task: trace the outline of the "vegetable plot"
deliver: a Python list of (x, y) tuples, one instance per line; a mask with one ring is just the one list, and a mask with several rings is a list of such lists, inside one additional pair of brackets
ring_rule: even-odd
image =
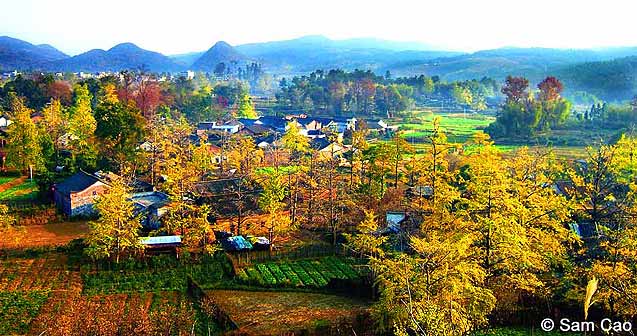
[(252, 284), (268, 287), (284, 287), (288, 286), (297, 287), (325, 287), (332, 279), (351, 280), (359, 279), (361, 275), (348, 263), (342, 259), (335, 257), (328, 257), (315, 260), (306, 260), (278, 263), (267, 263), (257, 264), (241, 270), (237, 274), (237, 278), (241, 281)]

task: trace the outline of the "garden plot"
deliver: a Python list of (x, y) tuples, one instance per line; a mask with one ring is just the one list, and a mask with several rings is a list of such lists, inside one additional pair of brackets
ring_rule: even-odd
[(42, 308), (41, 312), (31, 325), (30, 333), (35, 335), (43, 333), (47, 335), (182, 335), (189, 335), (191, 330), (197, 329), (197, 312), (193, 304), (182, 293), (172, 292), (140, 293), (93, 296), (83, 296), (76, 292), (69, 291), (56, 294), (51, 297)]
[(39, 314), (41, 308), (46, 301), (49, 295), (49, 291), (33, 291), (29, 292), (19, 291), (0, 291), (0, 335), (25, 334), (28, 330), (30, 322)]
[(361, 276), (350, 264), (339, 258), (333, 257), (327, 257), (316, 260), (305, 260), (276, 263), (265, 263), (257, 264), (238, 271), (237, 276), (239, 280), (245, 283), (269, 287), (311, 287), (318, 288), (326, 286), (332, 279), (351, 280), (358, 280)]

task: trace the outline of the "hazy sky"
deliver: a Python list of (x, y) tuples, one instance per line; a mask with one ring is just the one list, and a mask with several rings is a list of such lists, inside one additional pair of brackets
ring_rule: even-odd
[(243, 43), (295, 38), (304, 35), (319, 34), (336, 39), (356, 37), (370, 37), (406, 41), (420, 41), (440, 48), (469, 51), (507, 46), (532, 46), (570, 48), (585, 48), (611, 46), (637, 46), (637, 1), (633, 0), (482, 0), (431, 0), (411, 1), (403, 0), (365, 1), (353, 0), (199, 0), (152, 1), (142, 0), (0, 0), (0, 34), (23, 39), (36, 44), (49, 43), (67, 53), (75, 54), (96, 48), (107, 49), (120, 42), (132, 42), (143, 48), (170, 54), (205, 50), (218, 40), (224, 40), (234, 45)]

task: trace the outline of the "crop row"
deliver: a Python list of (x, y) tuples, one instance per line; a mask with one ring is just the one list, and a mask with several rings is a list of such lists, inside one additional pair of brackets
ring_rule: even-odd
[(81, 285), (78, 273), (67, 268), (65, 257), (58, 254), (50, 254), (43, 258), (33, 259), (27, 259), (9, 258), (7, 261), (0, 264), (0, 291), (10, 291), (19, 290), (23, 291), (32, 290), (51, 290), (79, 288)]
[(193, 265), (183, 266), (179, 268), (170, 268), (162, 270), (157, 269), (145, 271), (102, 271), (83, 274), (84, 286), (84, 292), (88, 294), (111, 293), (138, 291), (184, 291), (187, 285), (187, 279), (190, 275), (197, 283), (204, 286), (221, 280), (224, 275), (223, 267), (218, 263), (208, 263), (210, 264)]
[(135, 334), (152, 335), (182, 335), (191, 334), (193, 325), (196, 321), (195, 314), (195, 307), (182, 293), (172, 292), (136, 293), (88, 296), (67, 292), (56, 292), (42, 310), (40, 314), (31, 324), (28, 334), (63, 335), (131, 335)]
[(21, 292), (13, 291), (11, 292), (0, 292), (0, 335), (23, 334), (27, 332), (30, 323), (38, 314), (42, 305), (47, 301), (49, 295), (49, 291), (41, 291)]
[(255, 265), (238, 271), (237, 274), (238, 279), (244, 282), (269, 287), (281, 286), (310, 287), (325, 287), (332, 279), (353, 280), (357, 279), (361, 276), (351, 267), (351, 265), (336, 257), (328, 257), (317, 260), (307, 260), (279, 263), (264, 263)]

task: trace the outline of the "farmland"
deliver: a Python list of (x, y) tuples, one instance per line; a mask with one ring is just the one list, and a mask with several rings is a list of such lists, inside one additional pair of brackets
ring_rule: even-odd
[(339, 258), (331, 257), (327, 257), (316, 260), (303, 260), (291, 262), (257, 264), (239, 271), (237, 277), (242, 281), (249, 284), (256, 284), (268, 287), (311, 287), (316, 288), (325, 287), (332, 279), (349, 280), (355, 280), (359, 279), (361, 275), (348, 263)]
[[(397, 119), (392, 121), (402, 131), (402, 135), (413, 147), (417, 155), (425, 153), (428, 147), (426, 140), (432, 129), (434, 117), (440, 117), (440, 126), (450, 143), (464, 144), (477, 132), (481, 132), (496, 119), (492, 116), (469, 113), (465, 114), (459, 113), (434, 113), (426, 111), (415, 111), (413, 117), (406, 119)], [(512, 143), (504, 139), (496, 139), (495, 144), (503, 153), (512, 152), (524, 146), (543, 150), (549, 148), (548, 143), (558, 157), (569, 159), (579, 159), (587, 156), (585, 146), (592, 144), (590, 139), (608, 138), (613, 136), (607, 132), (600, 133), (592, 130), (585, 134), (580, 131), (560, 130), (554, 130), (548, 138), (539, 138), (530, 143), (523, 144), (516, 142)]]
[(6, 233), (3, 240), (0, 243), (0, 248), (6, 248), (11, 249), (18, 248), (36, 248), (50, 246), (61, 246), (66, 244), (75, 239), (84, 237), (88, 230), (87, 222), (81, 221), (68, 222), (54, 223), (43, 225), (33, 225), (25, 226), (18, 230)]
[(433, 120), (436, 116), (440, 118), (440, 126), (445, 132), (450, 142), (459, 143), (463, 143), (470, 139), (473, 134), (480, 130), (483, 130), (496, 119), (494, 117), (477, 114), (435, 113), (423, 111), (423, 112), (414, 112), (414, 117), (407, 120), (398, 121), (399, 128), (404, 131), (403, 136), (410, 141), (422, 141), (425, 137), (429, 135), (433, 127)]
[[(220, 301), (240, 326), (250, 325), (246, 330), (257, 334), (276, 326), (268, 311), (288, 311), (284, 324), (290, 330), (326, 328), (338, 320), (349, 324), (367, 309), (368, 303), (332, 295), (271, 291), (277, 286), (306, 288), (321, 290), (331, 279), (358, 280), (360, 275), (348, 260), (334, 257), (256, 264), (237, 277), (232, 277), (229, 263), (223, 255), (195, 260), (178, 260), (170, 256), (161, 256), (138, 260), (127, 260), (118, 265), (107, 263), (88, 263), (72, 244), (58, 249), (18, 250), (8, 253), (0, 264), (0, 334), (39, 334), (44, 331), (48, 335), (82, 335), (88, 333), (103, 335), (130, 334), (157, 334), (161, 331), (172, 330), (171, 335), (183, 334), (195, 327), (196, 334), (220, 333), (219, 327), (188, 294), (187, 284), (189, 277), (203, 288), (210, 288), (208, 294)], [(213, 289), (233, 287), (238, 284), (250, 284), (252, 292), (227, 291)], [(253, 325), (248, 322), (249, 316), (241, 314), (254, 309), (258, 319)], [(260, 287), (267, 289), (268, 293), (258, 291)], [(78, 315), (91, 317), (78, 319)]]
[(34, 291), (26, 292), (18, 291), (8, 292), (0, 291), (0, 324), (0, 334), (5, 335), (17, 333), (26, 333), (30, 323), (38, 314), (41, 307), (47, 300), (49, 292), (45, 291)]
[[(38, 190), (37, 185), (34, 181), (25, 181), (17, 185), (11, 187), (5, 190), (0, 192), (0, 201), (24, 201), (33, 200), (36, 198)], [(12, 184), (12, 181), (7, 182)]]
[(168, 291), (186, 291), (188, 276), (200, 285), (205, 287), (212, 286), (223, 280), (229, 266), (224, 264), (223, 260), (206, 260), (200, 263), (182, 263), (170, 258), (155, 258), (148, 262), (130, 263), (129, 265), (108, 270), (103, 269), (98, 271), (84, 269), (82, 277), (85, 285), (84, 290), (85, 294), (101, 294), (159, 290)]
[[(218, 331), (214, 325), (203, 323), (197, 323), (197, 312), (192, 303), (182, 294), (178, 292), (160, 292), (123, 294), (92, 296), (82, 296), (75, 292), (53, 293), (50, 299), (41, 307), (42, 313), (33, 321), (30, 332), (34, 334), (44, 332), (48, 335), (84, 335), (88, 334), (103, 335), (121, 335), (144, 334), (154, 335), (163, 334), (174, 335), (189, 334), (194, 325), (202, 329), (210, 326), (213, 331)], [(78, 320), (78, 316), (86, 317)]]
[[(266, 335), (277, 334), (287, 331), (315, 329), (328, 327), (338, 321), (342, 321), (347, 325), (358, 319), (369, 308), (369, 303), (362, 301), (331, 295), (308, 293), (284, 292), (257, 292), (222, 290), (206, 291), (233, 320), (239, 326), (239, 331), (252, 335)], [(335, 334), (351, 333), (351, 329), (347, 329)]]

